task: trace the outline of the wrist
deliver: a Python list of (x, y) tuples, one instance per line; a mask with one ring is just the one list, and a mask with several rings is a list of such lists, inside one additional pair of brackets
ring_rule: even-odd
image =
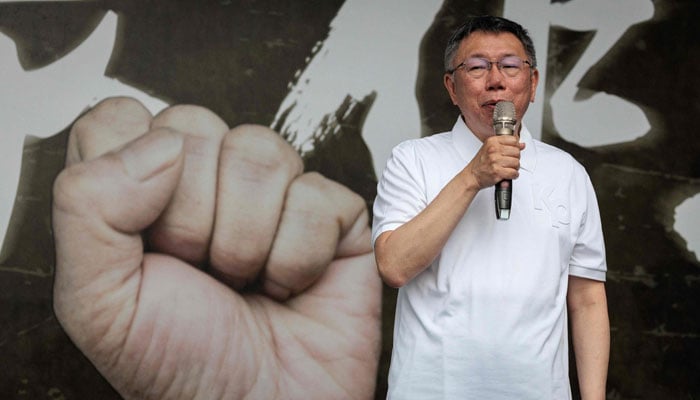
[(482, 188), (479, 180), (475, 172), (468, 166), (460, 172), (460, 181), (464, 191), (467, 192), (472, 192), (476, 193)]

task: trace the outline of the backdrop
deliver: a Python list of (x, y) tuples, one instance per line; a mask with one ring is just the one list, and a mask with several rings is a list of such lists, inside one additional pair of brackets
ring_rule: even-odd
[[(154, 113), (170, 104), (193, 103), (211, 108), (231, 126), (247, 122), (271, 126), (300, 150), (308, 170), (316, 170), (350, 187), (372, 205), (377, 181), (391, 148), (403, 140), (450, 129), (457, 115), (442, 85), (442, 54), (449, 32), (470, 15), (493, 14), (512, 18), (527, 27), (535, 40), (541, 77), (536, 101), (524, 121), (536, 136), (571, 153), (587, 168), (599, 197), (609, 265), (607, 288), (612, 331), (608, 399), (691, 399), (700, 397), (700, 333), (697, 306), (700, 290), (700, 144), (694, 128), (699, 111), (699, 3), (695, 0), (534, 0), (530, 1), (454, 0), (307, 0), (107, 1), (80, 2), (0, 2), (0, 349), (0, 398), (109, 399), (119, 397), (67, 338), (54, 318), (51, 301), (54, 258), (50, 217), (51, 183), (63, 165), (68, 128), (79, 114), (106, 96), (127, 95), (141, 99)], [(376, 398), (384, 398), (391, 343), (395, 290), (384, 287), (383, 348)]]

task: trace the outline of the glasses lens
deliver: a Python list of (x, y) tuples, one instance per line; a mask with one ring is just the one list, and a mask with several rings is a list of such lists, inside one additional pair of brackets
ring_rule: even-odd
[(519, 58), (515, 56), (508, 56), (500, 60), (498, 64), (499, 64), (501, 71), (508, 76), (515, 77), (520, 72), (523, 67), (524, 62)]
[(491, 67), (491, 63), (487, 60), (480, 58), (469, 58), (464, 63), (465, 69), (469, 75), (475, 78), (478, 78), (484, 75)]
[[(481, 78), (492, 68), (493, 63), (487, 59), (474, 57), (467, 59), (464, 63), (460, 64), (471, 77), (476, 78)], [(516, 56), (506, 56), (497, 62), (498, 68), (502, 73), (509, 77), (514, 77), (518, 75), (523, 68), (525, 63), (523, 60)]]

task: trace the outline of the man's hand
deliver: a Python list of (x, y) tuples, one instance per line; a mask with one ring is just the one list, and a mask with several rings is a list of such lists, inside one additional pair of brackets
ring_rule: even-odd
[(131, 99), (117, 98), (103, 101), (74, 124), (69, 141), (67, 166), (55, 182), (53, 216), (57, 255), (54, 306), (60, 322), (77, 345), (121, 394), (128, 398), (364, 399), (373, 397), (380, 344), (380, 313), (381, 287), (371, 250), (367, 211), (363, 199), (346, 188), (315, 173), (302, 174), (302, 160), (288, 144), (267, 128), (249, 125), (229, 130), (225, 123), (207, 109), (191, 106), (171, 107), (153, 118), (142, 105)]
[(493, 186), (500, 181), (516, 179), (519, 175), (520, 159), (520, 152), (525, 148), (525, 144), (519, 142), (517, 136), (504, 135), (488, 137), (477, 154), (465, 169), (476, 182), (476, 186), (480, 189)]

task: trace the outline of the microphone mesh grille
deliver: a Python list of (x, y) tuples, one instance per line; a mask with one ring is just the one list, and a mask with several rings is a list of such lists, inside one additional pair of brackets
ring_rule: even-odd
[(504, 120), (515, 120), (515, 111), (514, 104), (509, 101), (501, 101), (496, 104), (493, 116), (494, 121)]

